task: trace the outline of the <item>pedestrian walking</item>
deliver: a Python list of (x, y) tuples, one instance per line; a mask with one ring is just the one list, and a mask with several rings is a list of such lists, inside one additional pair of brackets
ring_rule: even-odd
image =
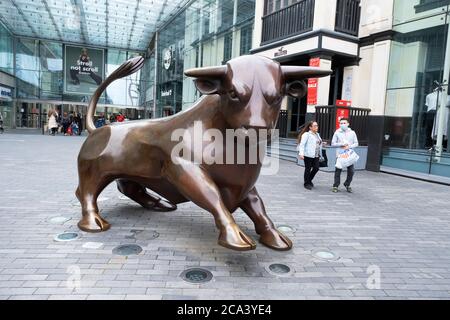
[(3, 124), (4, 120), (3, 119), (2, 113), (0, 111), (0, 132), (2, 135), (4, 131)]
[(55, 136), (56, 133), (58, 128), (57, 118), (57, 114), (55, 110), (51, 109), (48, 112), (48, 130), (49, 130), (51, 135)]
[[(358, 139), (356, 133), (350, 128), (350, 124), (349, 119), (344, 118), (340, 120), (340, 127), (335, 133), (332, 140), (332, 147), (338, 147), (337, 154), (337, 162), (334, 180), (334, 184), (332, 190), (335, 193), (339, 192), (339, 188), (341, 181), (341, 176), (342, 172), (345, 167), (347, 168), (347, 178), (344, 185), (348, 193), (352, 193), (353, 191), (351, 187), (355, 172), (355, 168), (354, 165), (359, 158), (353, 149), (357, 148), (359, 145)], [(347, 163), (343, 166), (338, 164), (340, 159), (342, 163)]]
[(71, 123), (70, 120), (69, 116), (68, 116), (67, 112), (64, 112), (63, 114), (62, 121), (63, 131), (64, 135), (68, 135), (68, 128), (69, 128)]
[(320, 158), (322, 154), (323, 141), (322, 140), (319, 133), (319, 127), (318, 123), (314, 121), (311, 121), (305, 125), (305, 127), (300, 134), (297, 139), (298, 145), (297, 150), (299, 155), (299, 159), (303, 160), (305, 165), (304, 180), (304, 187), (308, 190), (312, 190), (313, 186), (314, 188), (313, 180), (316, 175), (320, 169)]

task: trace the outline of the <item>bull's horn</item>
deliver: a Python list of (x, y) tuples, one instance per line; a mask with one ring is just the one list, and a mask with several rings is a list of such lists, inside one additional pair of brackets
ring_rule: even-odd
[(185, 71), (185, 75), (189, 77), (196, 78), (215, 78), (215, 79), (224, 77), (226, 75), (227, 71), (227, 66), (220, 66), (216, 67), (210, 67), (198, 68), (190, 69)]
[(281, 68), (285, 78), (289, 80), (299, 80), (311, 78), (316, 78), (325, 77), (330, 75), (334, 72), (332, 70), (315, 67), (292, 66), (281, 66)]

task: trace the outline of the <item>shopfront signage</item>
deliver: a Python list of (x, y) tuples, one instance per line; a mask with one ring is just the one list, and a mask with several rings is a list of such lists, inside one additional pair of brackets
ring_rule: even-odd
[(346, 100), (337, 100), (336, 103), (337, 106), (342, 107), (351, 107), (352, 103), (352, 101)]
[[(307, 104), (310, 105), (317, 105), (318, 93), (318, 84), (319, 82), (317, 78), (313, 78), (315, 79), (309, 79), (308, 82), (308, 89)], [(311, 58), (310, 61), (309, 65), (312, 67), (320, 67), (320, 58)]]
[(64, 93), (69, 94), (86, 95), (90, 96), (94, 93), (99, 85), (103, 82), (104, 76), (104, 50), (79, 46), (65, 45), (64, 50), (65, 59), (64, 60)]
[(336, 128), (339, 128), (340, 126), (340, 120), (344, 118), (349, 119), (350, 115), (350, 109), (348, 108), (337, 108), (336, 115)]
[(165, 70), (169, 70), (172, 64), (172, 52), (171, 48), (167, 48), (169, 49), (165, 49), (163, 53), (163, 65)]
[(278, 49), (279, 50), (275, 52), (274, 55), (275, 59), (277, 57), (284, 56), (288, 54), (288, 51), (283, 48), (285, 47), (282, 47)]
[(12, 90), (9, 88), (5, 88), (7, 87), (0, 86), (0, 98), (3, 100), (12, 101)]
[(165, 90), (161, 91), (161, 97), (167, 97), (172, 96), (173, 91), (171, 90), (173, 89), (168, 89), (170, 90)]

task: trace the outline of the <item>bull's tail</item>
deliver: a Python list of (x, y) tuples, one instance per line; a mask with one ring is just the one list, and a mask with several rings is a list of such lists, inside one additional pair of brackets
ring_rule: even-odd
[(144, 62), (144, 58), (140, 56), (128, 60), (124, 63), (109, 76), (107, 78), (104, 82), (102, 82), (93, 95), (91, 99), (88, 107), (86, 123), (86, 127), (89, 133), (91, 133), (96, 130), (94, 122), (94, 116), (98, 101), (100, 97), (108, 86), (114, 81), (118, 79), (123, 78), (132, 74), (136, 72), (143, 67)]

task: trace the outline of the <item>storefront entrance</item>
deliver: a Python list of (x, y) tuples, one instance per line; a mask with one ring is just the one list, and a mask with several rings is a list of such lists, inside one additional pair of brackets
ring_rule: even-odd
[(36, 129), (41, 128), (42, 124), (42, 117), (41, 104), (37, 103), (18, 102), (16, 109), (16, 128), (25, 128)]
[(4, 101), (0, 100), (0, 114), (2, 115), (3, 121), (3, 128), (6, 129), (11, 128), (12, 114), (12, 103), (7, 101)]

